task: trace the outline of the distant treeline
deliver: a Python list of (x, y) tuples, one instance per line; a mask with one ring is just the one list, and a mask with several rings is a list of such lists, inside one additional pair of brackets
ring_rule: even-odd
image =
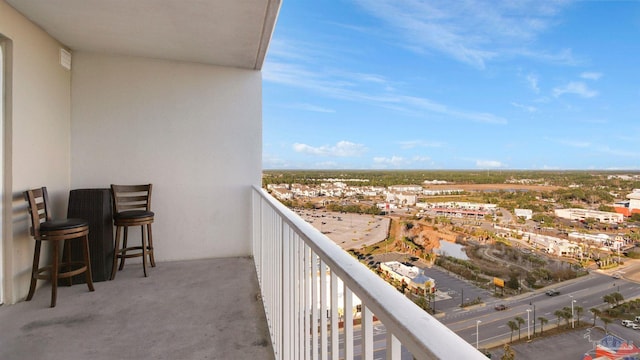
[[(499, 170), (345, 170), (264, 170), (263, 175), (263, 185), (285, 183), (289, 184), (296, 183), (308, 185), (315, 185), (330, 179), (339, 179), (351, 185), (389, 186), (394, 185), (421, 184), (425, 181), (437, 180), (460, 184), (501, 184), (509, 181), (530, 180), (545, 184), (566, 187), (573, 184), (577, 184), (587, 189), (599, 188), (603, 190), (626, 190), (640, 187), (640, 180), (607, 179), (611, 175), (640, 175), (640, 171), (549, 171)], [(349, 181), (354, 179), (367, 180), (367, 182)]]

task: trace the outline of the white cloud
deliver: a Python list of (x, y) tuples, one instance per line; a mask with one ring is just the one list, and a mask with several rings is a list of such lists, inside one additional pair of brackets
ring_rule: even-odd
[(407, 141), (400, 141), (399, 143), (403, 149), (410, 149), (418, 147), (430, 147), (428, 148), (437, 147), (441, 147), (443, 144), (440, 142), (432, 142), (421, 140), (411, 140)]
[(553, 94), (556, 98), (564, 94), (573, 94), (578, 95), (585, 98), (591, 98), (597, 96), (598, 92), (594, 90), (589, 89), (587, 85), (583, 82), (570, 82), (564, 86), (553, 88)]
[(480, 168), (501, 168), (506, 167), (504, 166), (506, 165), (499, 161), (491, 160), (476, 160), (476, 166)]
[(585, 72), (580, 75), (581, 78), (589, 80), (597, 80), (601, 78), (602, 76), (602, 74), (601, 73), (593, 72)]
[(373, 159), (374, 163), (378, 164), (379, 165), (390, 165), (396, 167), (406, 165), (407, 161), (402, 157), (393, 155), (395, 156), (387, 157), (374, 157)]
[(533, 106), (529, 106), (513, 102), (512, 101), (511, 105), (531, 113), (535, 112), (538, 110), (537, 108)]
[(348, 157), (359, 156), (367, 151), (366, 147), (362, 144), (358, 144), (347, 141), (341, 141), (332, 146), (326, 145), (315, 147), (310, 145), (299, 143), (293, 144), (293, 149), (297, 152), (320, 156), (339, 157)]
[(473, 122), (493, 124), (507, 124), (507, 119), (488, 113), (483, 113), (453, 108), (426, 98), (401, 94), (393, 89), (386, 83), (379, 84), (379, 89), (374, 86), (384, 78), (368, 74), (365, 82), (357, 82), (363, 77), (360, 73), (351, 74), (344, 72), (311, 71), (301, 64), (292, 64), (272, 61), (265, 64), (262, 72), (264, 81), (271, 82), (312, 91), (332, 98), (360, 102), (377, 106), (391, 108), (397, 111), (408, 111), (421, 114), (425, 111), (447, 116), (453, 119), (469, 120)]
[(310, 104), (293, 104), (286, 107), (293, 109), (296, 109), (313, 112), (328, 113), (335, 113), (336, 111), (332, 109), (319, 106)]
[(551, 141), (560, 144), (572, 147), (579, 148), (587, 148), (591, 146), (592, 145), (590, 142), (582, 140), (564, 139), (553, 138), (545, 137), (545, 140)]
[(357, 0), (363, 10), (380, 19), (384, 24), (379, 31), (382, 35), (398, 37), (390, 39), (418, 53), (427, 53), (431, 51), (441, 52), (459, 61), (481, 69), (485, 67), (486, 62), (505, 54), (509, 56), (514, 54), (538, 58), (549, 56), (536, 51), (522, 48), (522, 44), (532, 43), (542, 33), (555, 24), (557, 15), (567, 3), (566, 1), (522, 1), (494, 0), (454, 2), (447, 0), (433, 0), (428, 2), (416, 0), (399, 1), (393, 0)]
[(532, 74), (528, 74), (526, 78), (531, 88), (535, 93), (539, 93), (540, 91), (538, 83), (539, 80), (537, 75)]

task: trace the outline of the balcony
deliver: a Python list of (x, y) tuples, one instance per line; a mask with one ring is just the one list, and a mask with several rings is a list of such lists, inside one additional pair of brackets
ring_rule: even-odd
[(50, 288), (47, 284), (37, 291), (32, 301), (0, 307), (0, 360), (35, 359), (90, 359), (94, 360), (133, 359), (272, 359), (273, 355), (253, 263), (249, 257), (241, 257), (157, 263), (157, 267), (150, 269), (148, 278), (143, 277), (141, 264), (127, 264), (114, 281), (95, 282), (96, 292), (89, 292), (85, 284), (76, 284), (71, 287), (61, 286), (58, 291), (58, 305), (54, 308), (49, 308)]
[[(450, 330), (415, 305), (315, 229), (257, 186), (252, 192), (254, 261), (246, 257), (167, 262), (159, 263), (145, 279), (138, 264), (128, 264), (115, 280), (96, 283), (96, 292), (88, 292), (84, 284), (60, 288), (58, 306), (49, 309), (48, 285), (37, 291), (33, 301), (0, 308), (0, 359), (37, 359), (79, 358), (104, 359), (197, 359), (208, 358), (231, 359), (325, 359), (352, 358), (373, 359), (374, 354), (386, 353), (386, 359), (446, 359), (480, 359), (485, 357)], [(352, 309), (355, 296), (362, 301), (361, 325), (354, 325), (354, 312), (340, 309)], [(382, 324), (386, 333), (383, 341), (374, 339), (374, 328), (379, 337)]]

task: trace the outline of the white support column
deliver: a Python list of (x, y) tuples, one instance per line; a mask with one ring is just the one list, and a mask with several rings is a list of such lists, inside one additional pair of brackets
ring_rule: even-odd
[(328, 360), (328, 334), (327, 323), (328, 311), (327, 303), (328, 299), (327, 296), (328, 292), (327, 285), (327, 267), (324, 261), (320, 261), (320, 305), (321, 303), (320, 310), (320, 360)]
[(311, 351), (310, 344), (311, 326), (310, 322), (311, 308), (311, 296), (310, 279), (311, 275), (310, 262), (310, 254), (311, 250), (307, 245), (303, 245), (304, 253), (304, 258), (303, 262), (304, 270), (304, 276), (303, 280), (304, 286), (304, 330), (303, 339), (304, 343), (303, 347), (304, 351), (304, 359), (310, 360)]
[(374, 353), (373, 330), (373, 314), (369, 308), (365, 306), (363, 302), (362, 307), (361, 317), (362, 323), (361, 329), (362, 333), (362, 360), (373, 360)]
[(401, 344), (399, 340), (391, 333), (387, 331), (386, 342), (386, 360), (401, 360)]
[(311, 335), (311, 344), (310, 348), (312, 357), (313, 360), (318, 360), (319, 350), (318, 346), (319, 342), (318, 325), (319, 309), (318, 304), (319, 306), (319, 283), (318, 256), (313, 252), (311, 252), (310, 266), (311, 268)]
[(351, 290), (344, 284), (344, 327), (345, 349), (345, 359), (353, 359), (354, 355), (354, 345), (353, 322), (353, 295)]
[(288, 226), (286, 234), (283, 238), (282, 247), (282, 303), (282, 336), (281, 340), (282, 344), (282, 359), (289, 359), (293, 357), (293, 343), (292, 330), (293, 320), (292, 313), (287, 309), (291, 309), (293, 305), (292, 276), (292, 263), (293, 257), (291, 251), (292, 237), (293, 239), (294, 233)]
[(331, 360), (339, 360), (339, 315), (338, 308), (339, 310), (338, 297), (338, 278), (335, 273), (336, 272), (331, 271), (330, 283), (331, 289), (331, 303), (330, 307), (331, 315)]

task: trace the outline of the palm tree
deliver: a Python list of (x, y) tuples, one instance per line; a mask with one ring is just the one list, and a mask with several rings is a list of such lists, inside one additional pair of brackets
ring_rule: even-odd
[(518, 340), (520, 340), (521, 329), (521, 325), (525, 323), (525, 321), (522, 317), (518, 316), (513, 319), (517, 322), (518, 328)]
[(599, 309), (595, 308), (590, 308), (589, 310), (593, 315), (593, 326), (595, 326), (596, 322), (596, 318), (600, 316), (601, 315), (601, 311)]
[(516, 322), (512, 321), (508, 321), (507, 325), (508, 325), (511, 331), (511, 335), (510, 342), (514, 341), (513, 340), (513, 331), (514, 331), (519, 328)]
[(541, 336), (543, 332), (543, 328), (544, 324), (548, 323), (548, 319), (547, 319), (544, 317), (538, 317), (538, 321), (539, 319), (541, 330), (540, 332)]
[(604, 328), (606, 334), (607, 332), (607, 325), (614, 321), (609, 318), (603, 317), (600, 318), (604, 325)]
[(573, 313), (571, 308), (569, 307), (563, 307), (562, 312), (563, 312), (563, 316), (561, 316), (565, 319), (567, 327), (568, 329), (569, 327), (569, 322), (573, 317)]
[(603, 301), (609, 304), (613, 307), (615, 301), (614, 297), (610, 294), (603, 296)]
[(613, 297), (616, 306), (618, 306), (620, 302), (621, 302), (625, 299), (624, 298), (622, 294), (618, 292), (615, 292), (610, 295)]
[(580, 324), (579, 321), (581, 316), (584, 311), (584, 308), (580, 306), (575, 306), (574, 310), (575, 310), (576, 315), (577, 319), (577, 326), (581, 325)]
[(554, 313), (554, 314), (557, 318), (557, 325), (559, 328), (560, 319), (564, 317), (564, 311), (560, 310), (556, 310)]

